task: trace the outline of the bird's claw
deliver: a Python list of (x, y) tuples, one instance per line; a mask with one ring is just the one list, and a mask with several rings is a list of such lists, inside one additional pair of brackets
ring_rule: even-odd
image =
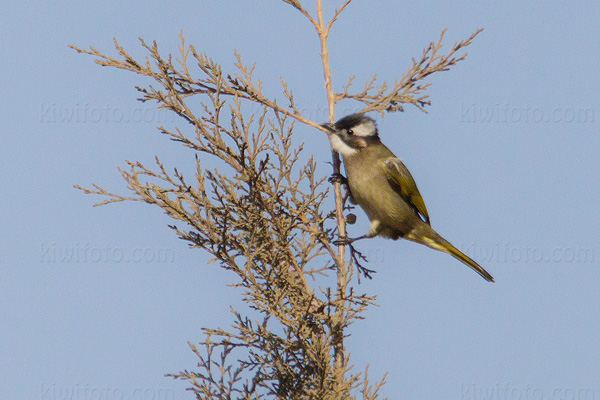
[(337, 183), (338, 183), (346, 185), (347, 183), (347, 178), (342, 175), (339, 173), (334, 173), (328, 178), (328, 182), (332, 184)]
[(340, 236), (338, 240), (334, 241), (333, 244), (337, 246), (350, 245), (357, 239), (353, 238), (350, 238), (346, 236)]

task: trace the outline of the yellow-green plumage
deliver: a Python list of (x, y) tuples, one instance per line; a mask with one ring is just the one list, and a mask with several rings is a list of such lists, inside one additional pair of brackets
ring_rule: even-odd
[(330, 138), (333, 148), (342, 154), (346, 171), (348, 185), (352, 198), (365, 211), (371, 222), (371, 228), (366, 237), (381, 236), (393, 239), (404, 238), (447, 253), (470, 267), (488, 281), (493, 282), (493, 277), (477, 263), (459, 250), (437, 233), (430, 225), (430, 219), (423, 199), (412, 176), (406, 167), (379, 139), (374, 121), (362, 114), (355, 114), (343, 118), (334, 125), (323, 125), (331, 131)]
[(361, 206), (371, 221), (376, 220), (380, 222), (378, 235), (393, 239), (404, 238), (447, 253), (469, 266), (487, 280), (493, 282), (493, 277), (478, 264), (438, 234), (429, 224), (429, 216), (422, 198), (414, 180), (402, 162), (383, 144), (379, 143), (361, 149), (352, 155), (344, 156), (344, 164), (346, 169), (349, 188), (355, 202)]

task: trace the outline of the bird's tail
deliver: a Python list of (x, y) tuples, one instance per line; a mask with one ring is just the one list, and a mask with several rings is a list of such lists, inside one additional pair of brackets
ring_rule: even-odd
[(406, 238), (407, 239), (423, 244), (431, 248), (448, 253), (471, 268), (486, 280), (490, 282), (494, 282), (494, 278), (482, 267), (476, 262), (438, 234), (432, 228), (428, 226), (427, 232), (412, 232), (407, 235)]

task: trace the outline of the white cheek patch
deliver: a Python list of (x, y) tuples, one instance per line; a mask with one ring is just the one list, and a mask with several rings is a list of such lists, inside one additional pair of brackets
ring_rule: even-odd
[(345, 156), (348, 156), (353, 154), (357, 152), (357, 150), (352, 148), (342, 141), (337, 135), (333, 134), (332, 133), (329, 137), (330, 142), (333, 149), (338, 152)]
[(354, 127), (353, 129), (354, 135), (364, 137), (372, 136), (375, 135), (376, 129), (374, 122), (370, 121), (368, 121)]

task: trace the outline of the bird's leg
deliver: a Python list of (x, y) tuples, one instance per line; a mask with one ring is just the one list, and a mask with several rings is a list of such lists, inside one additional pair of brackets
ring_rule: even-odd
[(349, 200), (351, 204), (356, 205), (357, 203), (354, 198), (353, 199), (352, 193), (349, 187), (350, 186), (346, 186), (346, 195), (344, 199), (344, 201), (347, 200)]
[(367, 234), (361, 236), (356, 238), (350, 238), (346, 236), (340, 236), (338, 240), (334, 241), (333, 244), (338, 246), (343, 245), (350, 245), (354, 242), (358, 240), (375, 237), (379, 232), (381, 228), (380, 220), (372, 220), (370, 228)]
[(347, 202), (345, 201), (348, 200), (349, 200), (351, 204), (355, 205), (357, 204), (353, 197), (352, 193), (350, 189), (350, 186), (346, 183), (345, 189), (346, 187), (346, 192), (344, 197), (343, 199), (343, 203)]

